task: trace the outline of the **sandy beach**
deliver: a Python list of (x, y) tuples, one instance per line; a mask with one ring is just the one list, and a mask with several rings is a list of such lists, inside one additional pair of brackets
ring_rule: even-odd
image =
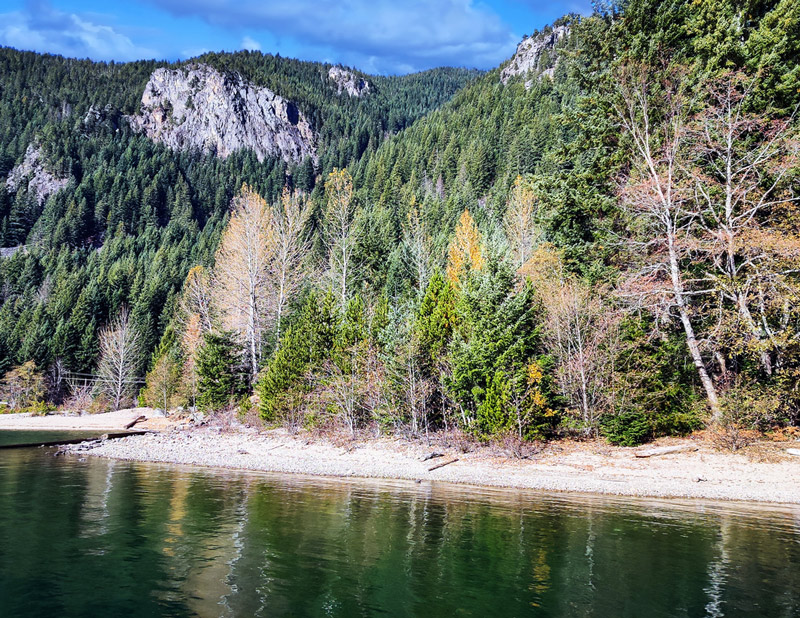
[[(769, 443), (737, 453), (719, 452), (700, 439), (671, 439), (641, 448), (680, 444), (695, 450), (644, 458), (636, 457), (637, 449), (610, 446), (601, 441), (581, 442), (555, 441), (527, 460), (506, 457), (487, 447), (477, 447), (470, 452), (396, 438), (375, 438), (360, 442), (334, 441), (304, 433), (292, 434), (281, 428), (267, 431), (241, 427), (227, 432), (218, 427), (177, 428), (173, 422), (150, 413), (146, 422), (137, 424), (136, 429), (162, 429), (155, 433), (68, 447), (73, 453), (127, 460), (184, 464), (220, 468), (331, 476), (439, 481), (480, 486), (671, 498), (695, 498), (800, 504), (800, 457), (791, 456), (785, 451), (800, 446), (798, 442)], [(75, 417), (41, 417), (0, 416), (0, 429), (119, 429), (135, 417), (149, 414), (145, 408), (102, 415)], [(434, 452), (442, 456), (425, 460)]]

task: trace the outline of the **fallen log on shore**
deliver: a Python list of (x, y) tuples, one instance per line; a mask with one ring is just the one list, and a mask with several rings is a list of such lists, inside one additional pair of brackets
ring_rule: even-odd
[(456, 462), (460, 460), (458, 458), (454, 458), (454, 459), (444, 462), (440, 463), (429, 468), (428, 467), (428, 471), (432, 471), (445, 466)]
[(141, 415), (129, 423), (124, 426), (124, 429), (128, 430), (138, 423), (143, 421), (146, 420), (146, 416), (142, 415)]

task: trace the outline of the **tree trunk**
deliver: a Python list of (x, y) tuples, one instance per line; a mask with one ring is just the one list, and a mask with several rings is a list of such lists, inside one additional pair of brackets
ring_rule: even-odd
[(690, 318), (684, 294), (685, 294), (678, 263), (677, 254), (674, 243), (674, 235), (670, 232), (668, 236), (669, 262), (671, 279), (676, 303), (678, 307), (680, 318), (685, 334), (687, 345), (701, 381), (706, 392), (707, 398), (712, 414), (712, 421), (716, 423), (721, 420), (721, 409), (717, 392), (701, 354), (695, 333)]

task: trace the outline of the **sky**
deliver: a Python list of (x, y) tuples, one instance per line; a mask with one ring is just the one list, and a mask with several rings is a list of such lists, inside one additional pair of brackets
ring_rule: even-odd
[(440, 66), (460, 66), (491, 69), (512, 55), (520, 38), (570, 12), (590, 14), (589, 0), (280, 0), (0, 0), (0, 45), (19, 49), (53, 53), (71, 57), (121, 61), (152, 59), (182, 60), (210, 51), (258, 50), (288, 57), (347, 65), (372, 74), (402, 74)]

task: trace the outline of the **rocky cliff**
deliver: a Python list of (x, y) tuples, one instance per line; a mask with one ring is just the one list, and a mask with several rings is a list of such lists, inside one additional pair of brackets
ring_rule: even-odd
[(10, 193), (17, 192), (22, 185), (26, 182), (29, 191), (34, 193), (39, 204), (43, 204), (49, 196), (66, 187), (69, 182), (69, 178), (60, 178), (47, 170), (44, 164), (44, 156), (40, 147), (31, 143), (26, 150), (23, 161), (12, 169), (6, 181), (6, 186)]
[(153, 72), (143, 93), (140, 115), (127, 117), (133, 128), (173, 149), (200, 149), (224, 158), (239, 149), (252, 149), (260, 161), (266, 157), (277, 156), (288, 162), (298, 162), (307, 157), (316, 158), (316, 137), (308, 121), (295, 104), (265, 88), (250, 83), (237, 74), (222, 74), (210, 66), (199, 64), (173, 70), (161, 68)]
[(369, 93), (372, 85), (366, 80), (357, 76), (357, 75), (340, 67), (332, 67), (329, 71), (328, 75), (329, 79), (337, 85), (337, 93), (347, 92), (350, 96), (361, 97)]
[[(538, 73), (540, 77), (544, 75), (552, 76), (555, 65), (558, 60), (558, 43), (568, 36), (570, 31), (570, 25), (560, 25), (547, 32), (525, 38), (518, 46), (515, 54), (501, 72), (501, 80), (504, 85), (513, 77), (520, 75), (525, 76), (532, 72)], [(526, 88), (530, 87), (531, 83), (526, 81)]]

